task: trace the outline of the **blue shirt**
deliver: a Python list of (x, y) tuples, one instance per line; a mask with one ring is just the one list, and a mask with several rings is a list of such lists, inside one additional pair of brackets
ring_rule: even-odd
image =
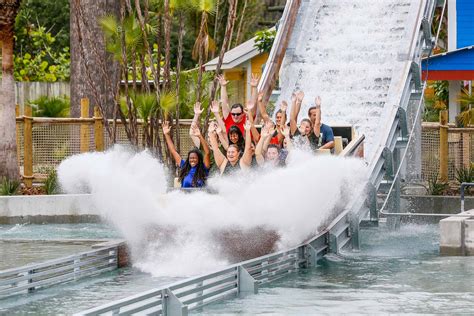
[[(182, 188), (190, 188), (194, 187), (193, 185), (193, 181), (194, 175), (197, 169), (197, 166), (193, 167), (191, 167), (188, 173), (183, 179), (181, 185)], [(205, 185), (205, 181), (199, 180), (198, 179), (196, 187), (202, 187)], [(180, 169), (184, 168), (185, 164), (185, 160), (181, 160), (180, 167)], [(205, 168), (205, 173), (207, 177), (210, 169)]]
[(320, 136), (322, 136), (321, 146), (322, 145), (324, 145), (329, 142), (334, 141), (334, 134), (332, 129), (330, 126), (323, 124), (321, 124), (320, 131)]

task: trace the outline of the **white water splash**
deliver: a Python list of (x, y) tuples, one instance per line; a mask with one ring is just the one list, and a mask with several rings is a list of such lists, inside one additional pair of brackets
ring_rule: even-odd
[(209, 180), (210, 185), (219, 191), (218, 195), (199, 192), (188, 194), (177, 191), (167, 193), (164, 167), (147, 152), (134, 153), (118, 147), (106, 153), (89, 153), (71, 157), (63, 162), (57, 170), (62, 188), (68, 193), (91, 192), (96, 205), (106, 219), (119, 229), (131, 247), (135, 266), (154, 275), (185, 276), (202, 273), (228, 264), (228, 248), (257, 243), (261, 240), (242, 240), (243, 245), (230, 244), (224, 241), (223, 233), (234, 230), (263, 230), (276, 232), (281, 237), (277, 245), (281, 248), (295, 246), (314, 234), (323, 223), (335, 215), (333, 210), (346, 204), (357, 187), (364, 184), (364, 165), (361, 160), (327, 156), (316, 156), (302, 152), (293, 152), (288, 167), (264, 173), (249, 173), (229, 178), (214, 178)]

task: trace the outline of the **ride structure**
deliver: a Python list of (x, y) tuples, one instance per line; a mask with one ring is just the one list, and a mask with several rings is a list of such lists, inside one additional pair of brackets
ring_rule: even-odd
[[(288, 0), (278, 30), (259, 88), (268, 100), (278, 78), (280, 79), (281, 97), (286, 98), (295, 89), (304, 89), (305, 84), (321, 84), (320, 89), (336, 85), (340, 75), (345, 78), (342, 86), (355, 96), (356, 102), (347, 102), (352, 97), (331, 100), (324, 98), (330, 106), (323, 105), (324, 118), (329, 124), (344, 123), (353, 125), (359, 133), (344, 150), (343, 156), (354, 156), (364, 145), (366, 164), (367, 184), (359, 188), (354, 197), (329, 225), (317, 235), (296, 247), (233, 265), (206, 275), (195, 277), (78, 313), (78, 315), (123, 314), (186, 315), (190, 311), (220, 300), (241, 295), (257, 293), (259, 285), (274, 281), (299, 269), (313, 266), (327, 253), (339, 254), (344, 247), (359, 248), (359, 228), (362, 223), (378, 224), (377, 191), (389, 189), (392, 193), (389, 208), (392, 213), (400, 213), (400, 166), (406, 156), (407, 148), (420, 122), (419, 115), (423, 99), (423, 85), (421, 75), (421, 57), (432, 51), (433, 41), (430, 27), (436, 4), (435, 0), (393, 0), (384, 6), (387, 11), (379, 12), (372, 7), (381, 5), (379, 1), (344, 1)], [(386, 29), (385, 33), (372, 34), (377, 45), (362, 49), (349, 40), (345, 44), (345, 50), (353, 53), (339, 59), (339, 64), (323, 61), (331, 53), (337, 53), (331, 41), (319, 41), (322, 29), (351, 34), (352, 30), (348, 23), (360, 21), (357, 10), (367, 10), (367, 22)], [(377, 55), (385, 59), (380, 71), (357, 73), (367, 67)], [(330, 84), (325, 85), (314, 78), (314, 72), (327, 66), (320, 80)], [(348, 10), (350, 3), (355, 11), (341, 18), (339, 10)], [(361, 68), (357, 68), (354, 59), (358, 56), (365, 60)], [(345, 76), (342, 69), (353, 69), (357, 74), (351, 76)], [(399, 223), (396, 217), (390, 217), (388, 225), (395, 226)], [(337, 122), (336, 117), (342, 113), (346, 114), (345, 122)], [(389, 42), (377, 44), (377, 39), (388, 38)], [(396, 49), (389, 41), (400, 41)], [(309, 60), (304, 52), (309, 52), (313, 57)], [(364, 80), (370, 82), (368, 86), (360, 85)], [(374, 95), (377, 99), (376, 104), (372, 103)], [(391, 18), (381, 24), (389, 14)]]

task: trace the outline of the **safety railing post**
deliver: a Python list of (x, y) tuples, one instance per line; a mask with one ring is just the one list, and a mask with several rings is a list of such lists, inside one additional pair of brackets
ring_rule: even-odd
[(32, 128), (33, 121), (32, 116), (32, 110), (29, 105), (25, 105), (23, 119), (24, 117), (24, 164), (23, 175), (24, 183), (27, 188), (31, 188), (33, 180), (33, 151)]
[(238, 291), (239, 295), (244, 294), (257, 294), (258, 292), (258, 287), (256, 281), (248, 272), (243, 266), (238, 266)]
[[(400, 174), (393, 179), (394, 183), (390, 198), (392, 202), (390, 211), (393, 213), (400, 213), (401, 186)], [(401, 162), (400, 152), (400, 148), (395, 148), (392, 155), (393, 159), (393, 169), (395, 174), (399, 167)], [(400, 216), (390, 216), (387, 220), (387, 225), (390, 229), (394, 230), (400, 228)]]
[[(90, 133), (89, 124), (85, 122), (83, 122), (80, 126), (80, 152), (82, 153), (89, 152)], [(82, 98), (81, 101), (81, 118), (89, 118), (89, 99), (87, 98)]]
[(163, 315), (168, 316), (187, 316), (188, 314), (188, 309), (174, 294), (170, 289), (164, 289), (162, 292), (162, 307)]
[(440, 163), (439, 170), (439, 179), (443, 182), (448, 181), (448, 127), (447, 123), (448, 121), (448, 114), (447, 110), (442, 110), (439, 114), (439, 119), (440, 127), (439, 133), (440, 137), (439, 152), (439, 159)]

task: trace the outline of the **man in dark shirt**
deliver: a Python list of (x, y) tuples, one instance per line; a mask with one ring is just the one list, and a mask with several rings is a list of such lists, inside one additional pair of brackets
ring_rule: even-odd
[(330, 149), (332, 153), (334, 149), (334, 135), (333, 131), (331, 127), (322, 123), (321, 122), (321, 99), (318, 95), (315, 100), (315, 106), (310, 107), (308, 110), (308, 115), (312, 124), (313, 128), (313, 133), (309, 136), (310, 140), (310, 144), (314, 147), (317, 143), (317, 149)]

